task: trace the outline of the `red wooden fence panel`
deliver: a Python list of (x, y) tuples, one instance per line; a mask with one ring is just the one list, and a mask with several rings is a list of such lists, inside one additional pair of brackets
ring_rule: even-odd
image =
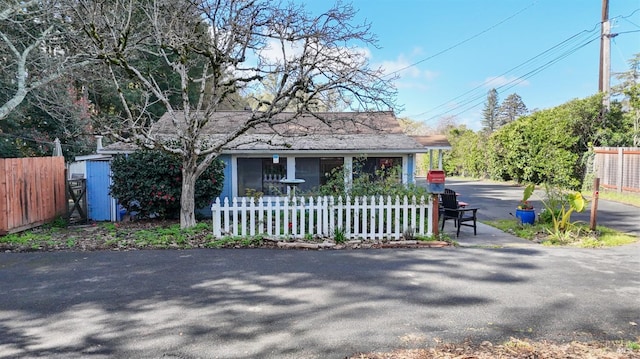
[(10, 233), (17, 232), (49, 222), (57, 217), (66, 215), (67, 207), (66, 192), (65, 165), (63, 157), (34, 157), (24, 158), (0, 159), (0, 235)]

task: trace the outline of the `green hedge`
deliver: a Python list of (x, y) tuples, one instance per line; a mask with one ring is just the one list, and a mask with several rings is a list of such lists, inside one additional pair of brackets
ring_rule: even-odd
[[(128, 155), (117, 155), (112, 162), (112, 184), (109, 191), (128, 211), (136, 211), (140, 217), (158, 216), (162, 218), (175, 218), (179, 216), (182, 180), (180, 158), (158, 150), (140, 150)], [(210, 204), (222, 191), (224, 176), (223, 172), (224, 166), (223, 161), (215, 160), (196, 181), (195, 196), (195, 208), (202, 208)]]

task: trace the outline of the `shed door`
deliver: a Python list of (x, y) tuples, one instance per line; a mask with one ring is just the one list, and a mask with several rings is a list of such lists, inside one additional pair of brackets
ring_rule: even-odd
[(87, 202), (89, 219), (97, 221), (107, 221), (111, 220), (111, 213), (112, 199), (109, 195), (110, 177), (110, 161), (87, 161)]

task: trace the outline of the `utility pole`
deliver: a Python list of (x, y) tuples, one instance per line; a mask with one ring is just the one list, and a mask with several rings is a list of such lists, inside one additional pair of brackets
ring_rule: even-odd
[(609, 0), (602, 0), (602, 9), (601, 32), (600, 60), (599, 83), (599, 92), (604, 93), (603, 104), (605, 111), (609, 111), (610, 107), (610, 99), (609, 95), (610, 91), (610, 34), (611, 26), (608, 18), (609, 12)]

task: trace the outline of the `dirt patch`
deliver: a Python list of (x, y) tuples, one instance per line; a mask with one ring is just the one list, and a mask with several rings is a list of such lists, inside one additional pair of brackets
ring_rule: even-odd
[(611, 359), (640, 359), (640, 351), (629, 348), (634, 343), (612, 342), (596, 342), (586, 343), (582, 342), (556, 343), (544, 341), (540, 342), (526, 340), (512, 339), (504, 344), (496, 345), (487, 341), (477, 344), (468, 342), (460, 344), (441, 344), (433, 348), (421, 349), (399, 350), (383, 353), (360, 353), (347, 357), (347, 359), (430, 359), (434, 358), (445, 359), (485, 359), (502, 358), (525, 359), (598, 359), (602, 358)]
[(88, 251), (109, 250), (118, 251), (152, 249), (232, 248), (264, 248), (310, 250), (390, 248), (423, 248), (451, 246), (451, 242), (441, 241), (424, 241), (412, 239), (388, 240), (356, 240), (337, 243), (329, 238), (272, 238), (265, 236), (246, 238), (229, 236), (222, 238), (213, 238), (210, 223), (201, 223), (196, 228), (184, 231), (179, 229), (179, 222), (175, 220), (137, 220), (117, 223), (99, 223), (61, 228), (41, 227), (22, 233), (10, 239), (0, 237), (0, 250), (7, 252), (62, 251)]

